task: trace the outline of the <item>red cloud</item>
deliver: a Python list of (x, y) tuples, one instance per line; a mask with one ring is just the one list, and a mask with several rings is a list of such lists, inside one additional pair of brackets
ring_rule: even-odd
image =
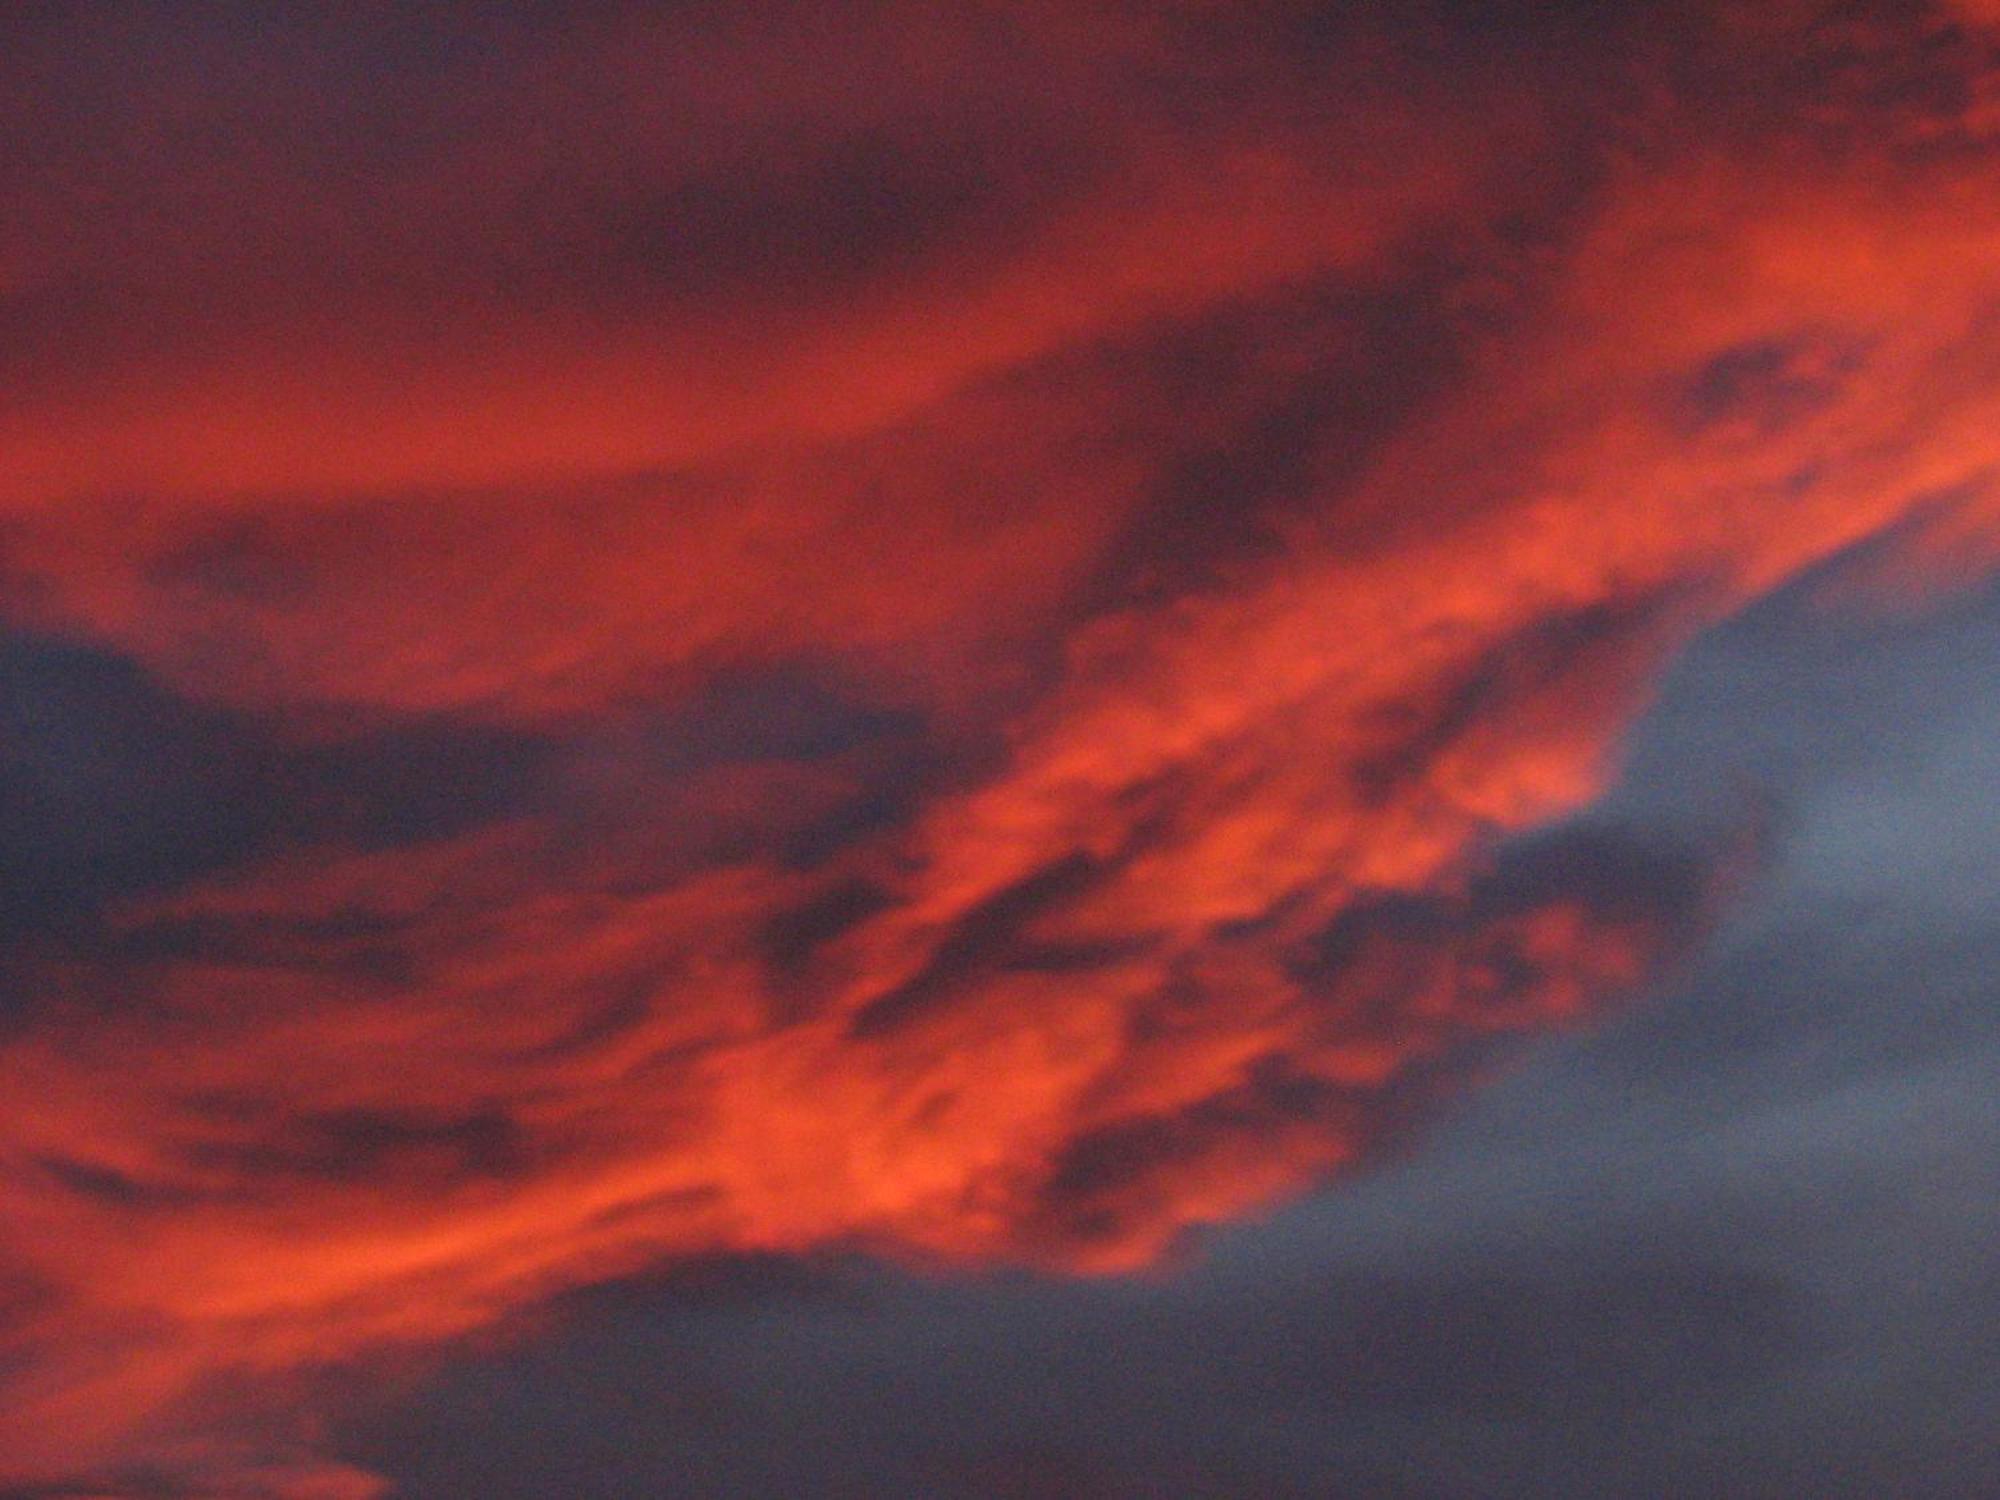
[[(268, 1395), (324, 1367), (485, 1329), (559, 1290), (678, 1255), (858, 1242), (901, 1254), (1120, 1269), (1352, 1162), (1401, 1119), (1413, 1081), (1480, 1035), (1561, 1024), (1644, 976), (1701, 907), (1699, 880), (1615, 910), (1591, 887), (1507, 895), (1487, 865), (1496, 840), (1586, 802), (1659, 662), (1718, 614), (1954, 495), (1956, 538), (1990, 546), (1999, 425), (1989, 325), (2000, 181), (1962, 113), (1883, 133), (1865, 93), (1805, 66), (1803, 123), (1639, 111), (1608, 144), (1424, 39), (1335, 34), (1295, 77), (1284, 7), (1237, 28), (1198, 5), (1155, 19), (1022, 7), (991, 24), (898, 13), (880, 34), (720, 24), (692, 34), (611, 17), (561, 41), (501, 28), (436, 97), (400, 96), (374, 153), (352, 139), (367, 110), (290, 98), (254, 69), (196, 86), (200, 57), (174, 54), (115, 163), (55, 150), (5, 248), (29, 351), (9, 364), (0, 466), (9, 618), (121, 654), (291, 764), (415, 725), (511, 735), (532, 787), (488, 816), (361, 837), (322, 787), (298, 794), (297, 839), (249, 838), (166, 888), (134, 878), (71, 931), (23, 939), (6, 972), (32, 1011), (0, 1047), (0, 1262), (9, 1269), (0, 1479), (155, 1468), (258, 1494), (366, 1495), (370, 1480), (303, 1461), (314, 1434)], [(910, 720), (923, 764), (888, 759), (873, 731), (788, 745), (753, 696), (748, 731), (695, 752), (717, 681), (792, 671), (841, 684), (820, 716)], [(108, 70), (134, 42), (110, 29), (78, 41)], [(341, 53), (272, 63), (332, 87)], [(76, 212), (102, 171), (116, 229)], [(355, 175), (322, 184), (313, 128)], [(1890, 32), (1867, 57), (1884, 69), (1917, 43)]]

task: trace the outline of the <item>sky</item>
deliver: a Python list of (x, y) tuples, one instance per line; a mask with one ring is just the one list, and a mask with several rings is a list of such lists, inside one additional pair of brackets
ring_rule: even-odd
[(261, 5), (257, 0), (17, 0), (0, 11), (0, 1500), (771, 1500), (1642, 1500), (2000, 1496), (2000, 793), (2000, 7), (1989, 0), (1058, 0)]

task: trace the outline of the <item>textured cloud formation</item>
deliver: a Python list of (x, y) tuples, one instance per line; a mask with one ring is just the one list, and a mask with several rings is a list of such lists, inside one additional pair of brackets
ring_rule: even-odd
[(1990, 976), (1999, 935), (1987, 896), (1995, 877), (2000, 596), (1989, 590), (1921, 620), (1833, 619), (1803, 590), (1761, 607), (1698, 645), (1637, 733), (1626, 774), (1607, 798), (1516, 854), (1525, 870), (1560, 848), (1645, 850), (1663, 872), (1732, 812), (1730, 787), (1755, 786), (1771, 809), (1763, 870), (1679, 978), (1603, 1028), (1533, 1047), (1409, 1159), (1216, 1240), (1186, 1274), (1138, 1285), (1004, 1278), (944, 1283), (836, 1261), (715, 1263), (590, 1294), (550, 1340), (461, 1364), (409, 1406), (357, 1422), (348, 1439), (418, 1496), (574, 1494), (1052, 1496), (1604, 1497), (1988, 1494), (2000, 1479), (1993, 1162), (2000, 1122), (1988, 1083), (2000, 1051)]
[[(1387, 16), (1274, 4), (789, 7), (500, 5), (448, 20), (379, 7), (278, 19), (251, 5), (18, 8), (0, 81), (0, 622), (0, 1481), (28, 1492), (366, 1497), (385, 1483), (332, 1460), (319, 1424), (345, 1371), (398, 1369), (591, 1285), (678, 1263), (861, 1251), (950, 1273), (1140, 1271), (1183, 1238), (1343, 1173), (1404, 1132), (1502, 1037), (1570, 1024), (1643, 981), (1732, 907), (1772, 814), (1745, 781), (1678, 843), (1568, 829), (1672, 655), (1705, 625), (1871, 538), (1839, 592), (1919, 602), (1991, 565), (1997, 493), (1995, 39), (1957, 9), (1417, 4)], [(1602, 1262), (1604, 1305), (1653, 1294)], [(1422, 1385), (1389, 1357), (1367, 1380)]]

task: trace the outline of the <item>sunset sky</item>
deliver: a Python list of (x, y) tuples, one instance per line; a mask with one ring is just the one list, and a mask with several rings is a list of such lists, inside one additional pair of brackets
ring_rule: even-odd
[(1992, 0), (723, 0), (272, 3), (268, 0), (12, 0), (0, 5), (0, 1500), (1978, 1500), (2000, 1494), (2000, 4)]

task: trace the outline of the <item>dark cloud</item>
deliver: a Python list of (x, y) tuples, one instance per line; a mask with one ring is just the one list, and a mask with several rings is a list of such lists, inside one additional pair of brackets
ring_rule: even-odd
[[(221, 874), (281, 849), (341, 844), (366, 849), (435, 842), (511, 819), (538, 819), (556, 831), (557, 845), (604, 837), (606, 828), (654, 828), (680, 863), (721, 857), (773, 824), (802, 862), (817, 861), (905, 806), (924, 787), (928, 752), (920, 719), (849, 697), (832, 681), (800, 666), (719, 675), (679, 703), (546, 732), (514, 732), (440, 717), (301, 735), (263, 717), (185, 697), (128, 659), (98, 647), (15, 631), (0, 639), (0, 931), (18, 941), (78, 937), (111, 902)], [(322, 948), (386, 981), (398, 973), (394, 926), (358, 913), (288, 923), (265, 915), (252, 925), (170, 915), (89, 939), (129, 961), (216, 958), (289, 962)], [(850, 778), (830, 806), (674, 816), (673, 798), (705, 773), (766, 764), (839, 765)]]
[(81, 950), (150, 968), (196, 954), (282, 961), (319, 949), (381, 983), (404, 971), (385, 930), (358, 919), (252, 930), (189, 919), (163, 919), (111, 936), (98, 923), (111, 904), (226, 873), (283, 848), (323, 842), (383, 848), (440, 838), (547, 803), (553, 747), (529, 738), (451, 724), (404, 725), (342, 741), (301, 741), (267, 722), (180, 696), (130, 661), (105, 650), (16, 632), (0, 638), (0, 935), (11, 942), (3, 1010), (16, 1017), (33, 1012), (41, 983), (26, 957)]
[(1677, 393), (1676, 416), (1690, 437), (1725, 429), (1743, 438), (1766, 436), (1828, 407), (1838, 399), (1843, 383), (1860, 372), (1866, 353), (1805, 334), (1787, 338), (1763, 339), (1729, 349), (1706, 360)]
[(1033, 948), (1024, 942), (1024, 934), (1036, 918), (1082, 893), (1105, 874), (1105, 861), (1079, 852), (1036, 870), (1007, 885), (965, 913), (918, 973), (870, 1002), (852, 1018), (852, 1034), (860, 1040), (889, 1033), (949, 1000), (979, 973), (1013, 962), (1034, 963)]
[(200, 1148), (189, 1153), (191, 1165), (264, 1180), (300, 1175), (353, 1183), (415, 1175), (438, 1178), (503, 1176), (520, 1170), (524, 1148), (523, 1134), (513, 1119), (498, 1108), (450, 1119), (429, 1119), (410, 1110), (352, 1109), (333, 1113), (295, 1115), (268, 1122), (261, 1141)]
[(306, 732), (183, 695), (128, 658), (96, 646), (15, 631), (0, 638), (0, 923), (17, 936), (70, 925), (115, 898), (172, 888), (289, 846), (344, 842), (369, 849), (438, 840), (511, 816), (582, 817), (591, 804), (645, 795), (664, 778), (741, 760), (826, 758), (909, 724), (842, 704), (809, 678), (780, 673), (721, 682), (689, 709), (559, 736), (517, 733), (444, 718)]
[(759, 934), (760, 945), (773, 967), (781, 973), (791, 974), (809, 962), (816, 951), (894, 904), (894, 894), (880, 883), (857, 877), (850, 877), (834, 883), (796, 906), (776, 912), (767, 920)]
[(1014, 189), (1026, 179), (1047, 194), (1076, 173), (1054, 148), (1029, 179), (1022, 167), (999, 156), (1000, 141), (976, 138), (953, 141), (948, 121), (944, 130), (908, 140), (862, 134), (830, 144), (821, 154), (785, 163), (783, 175), (753, 175), (738, 164), (703, 169), (648, 199), (559, 208), (581, 225), (581, 240), (570, 244), (553, 235), (538, 271), (556, 286), (585, 278), (591, 300), (624, 307), (636, 296), (711, 297), (748, 286), (764, 296), (820, 296), (920, 266), (923, 258), (977, 236), (1024, 235), (1031, 226), (1032, 197)]
[[(1358, 288), (1345, 276), (1239, 305), (1101, 353), (1126, 392), (1143, 382), (1178, 419), (1177, 448), (1078, 594), (1077, 607), (1089, 611), (1208, 589), (1283, 551), (1286, 527), (1321, 507), (1326, 491), (1350, 487), (1411, 417), (1462, 377), (1468, 341), (1440, 302), (1452, 272), (1433, 255), (1402, 269), (1393, 285)], [(1367, 528), (1357, 528), (1356, 546), (1370, 545)]]

